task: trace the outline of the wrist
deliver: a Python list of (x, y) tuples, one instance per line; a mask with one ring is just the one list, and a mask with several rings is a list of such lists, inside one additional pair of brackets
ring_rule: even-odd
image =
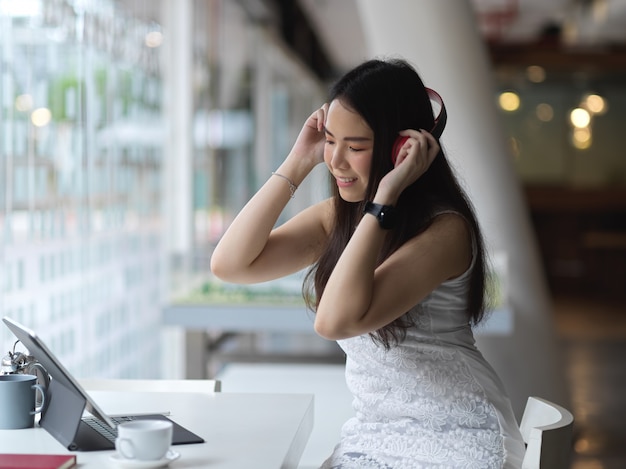
[(381, 228), (387, 230), (392, 229), (396, 226), (397, 220), (397, 213), (395, 207), (391, 205), (386, 205), (369, 201), (365, 203), (363, 210), (364, 215), (368, 214), (374, 216), (377, 220)]
[(396, 206), (399, 198), (402, 191), (395, 189), (384, 183), (387, 181), (382, 181), (379, 185), (375, 194), (372, 200), (372, 202), (384, 205)]
[(376, 193), (374, 197), (371, 202), (382, 205), (389, 206), (393, 206), (395, 207), (397, 205), (398, 197), (390, 194), (386, 194)]
[(308, 162), (302, 159), (296, 158), (290, 158), (288, 157), (279, 167), (274, 170), (275, 173), (279, 173), (287, 177), (297, 186), (299, 186), (313, 169), (315, 165)]

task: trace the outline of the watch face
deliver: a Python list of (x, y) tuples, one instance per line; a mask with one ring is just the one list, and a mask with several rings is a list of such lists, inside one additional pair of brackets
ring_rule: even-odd
[(387, 206), (383, 206), (380, 212), (378, 217), (380, 225), (384, 229), (390, 229), (394, 227), (395, 223), (395, 212), (393, 207)]
[(384, 229), (391, 229), (395, 226), (396, 222), (396, 214), (395, 209), (393, 206), (377, 204), (372, 202), (367, 202), (365, 206), (363, 211), (376, 217), (380, 227)]

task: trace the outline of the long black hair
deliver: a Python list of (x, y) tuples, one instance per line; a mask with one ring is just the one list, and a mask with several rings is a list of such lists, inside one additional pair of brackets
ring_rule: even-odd
[[(350, 71), (336, 82), (329, 92), (329, 102), (337, 100), (360, 115), (374, 132), (374, 142), (369, 181), (364, 200), (360, 202), (347, 202), (340, 197), (336, 183), (332, 177), (330, 185), (335, 207), (334, 225), (326, 247), (319, 259), (310, 269), (305, 279), (303, 291), (308, 306), (315, 311), (329, 277), (361, 218), (364, 202), (373, 199), (381, 178), (394, 167), (391, 158), (392, 147), (399, 131), (407, 129), (432, 129), (434, 124), (433, 111), (429, 96), (421, 79), (413, 67), (403, 60), (371, 60), (363, 63)], [(449, 210), (460, 213), (470, 226), (476, 249), (468, 297), (468, 320), (475, 325), (483, 318), (485, 309), (485, 253), (481, 233), (474, 211), (468, 198), (458, 182), (442, 150), (429, 168), (420, 178), (404, 190), (397, 202), (398, 221), (394, 229), (389, 231), (378, 260), (379, 264), (408, 240), (426, 230), (440, 211)], [(379, 341), (387, 348), (402, 339), (406, 328), (413, 324), (404, 316), (371, 334), (374, 339)]]

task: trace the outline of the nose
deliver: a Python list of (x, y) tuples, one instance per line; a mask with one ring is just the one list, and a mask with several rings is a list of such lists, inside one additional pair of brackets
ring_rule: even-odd
[(345, 156), (345, 152), (341, 145), (335, 145), (332, 150), (331, 163), (332, 167), (338, 168), (345, 167), (347, 162)]

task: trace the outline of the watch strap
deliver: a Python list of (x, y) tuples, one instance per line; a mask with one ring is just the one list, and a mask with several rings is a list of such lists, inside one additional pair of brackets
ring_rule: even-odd
[(367, 201), (363, 209), (363, 214), (370, 214), (376, 217), (379, 223), (380, 227), (387, 230), (393, 228), (395, 225), (395, 209), (393, 206), (389, 205), (378, 204), (370, 201)]

